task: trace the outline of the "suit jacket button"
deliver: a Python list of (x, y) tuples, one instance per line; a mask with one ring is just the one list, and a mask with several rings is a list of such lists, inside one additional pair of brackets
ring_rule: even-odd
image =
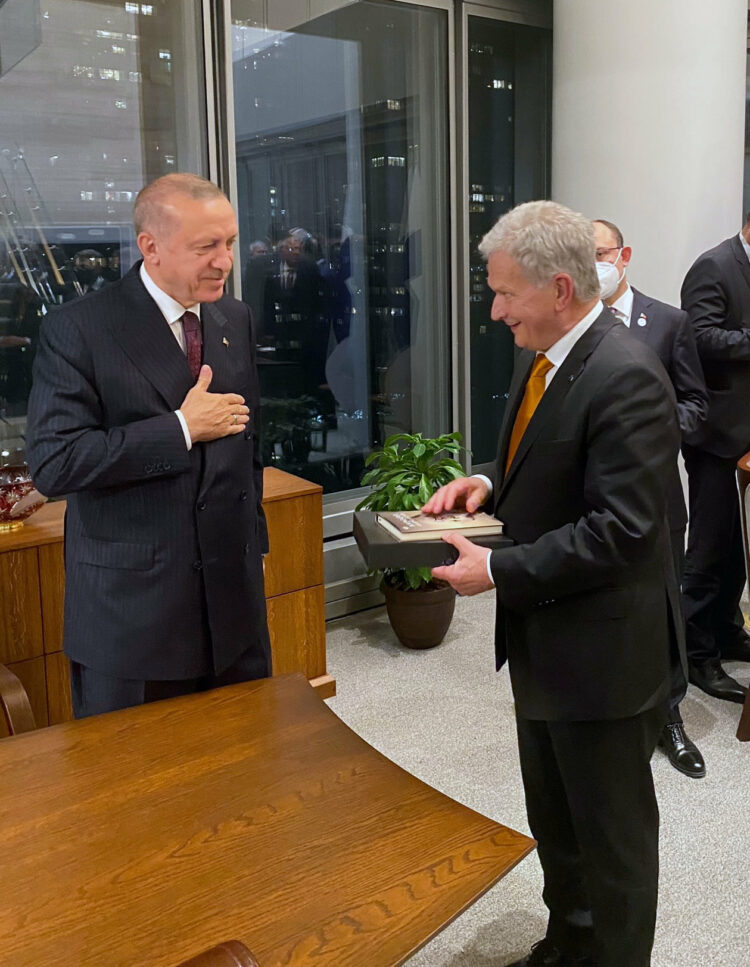
[(239, 494), (239, 499), (242, 501), (246, 500), (248, 495), (246, 490), (242, 490)]
[(202, 501), (198, 502), (197, 507), (198, 511), (203, 511), (205, 510), (207, 506), (207, 502), (204, 500), (200, 500)]
[(245, 545), (244, 543), (243, 550), (243, 551), (246, 556), (249, 552), (250, 545), (246, 543)]
[(194, 562), (192, 566), (195, 571), (199, 571), (201, 570), (203, 565), (201, 560), (198, 560)]

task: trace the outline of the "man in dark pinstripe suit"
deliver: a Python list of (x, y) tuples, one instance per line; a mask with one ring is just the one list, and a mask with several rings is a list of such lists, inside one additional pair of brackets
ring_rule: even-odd
[(232, 206), (216, 186), (195, 175), (175, 174), (156, 180), (139, 194), (134, 211), (137, 240), (143, 258), (123, 279), (47, 315), (42, 329), (29, 407), (28, 460), (37, 487), (48, 496), (68, 496), (65, 532), (66, 583), (64, 648), (70, 660), (74, 711), (80, 717), (270, 674), (270, 649), (266, 624), (262, 561), (268, 542), (262, 506), (262, 469), (257, 450), (256, 425), (259, 396), (252, 318), (248, 307), (223, 293), (238, 229)]

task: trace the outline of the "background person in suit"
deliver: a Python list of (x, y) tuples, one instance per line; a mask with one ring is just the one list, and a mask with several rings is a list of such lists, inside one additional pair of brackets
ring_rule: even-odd
[(739, 605), (746, 578), (735, 472), (737, 460), (750, 448), (750, 216), (741, 232), (701, 255), (688, 271), (681, 290), (682, 305), (693, 327), (710, 397), (708, 417), (683, 451), (688, 476), (690, 521), (683, 584), (683, 598), (690, 680), (709, 695), (742, 703), (747, 690), (725, 672), (721, 660), (750, 661), (750, 644)]
[(545, 880), (544, 899), (550, 911), (546, 938), (514, 966), (646, 967), (650, 962), (656, 912), (658, 868), (658, 812), (649, 762), (668, 712), (670, 648), (675, 651), (682, 621), (665, 517), (665, 495), (680, 443), (674, 396), (666, 374), (653, 353), (629, 335), (599, 300), (592, 224), (582, 216), (550, 201), (520, 205), (500, 219), (480, 243), (493, 293), (492, 318), (508, 326), (519, 349), (500, 438), (494, 478), (468, 477), (442, 488), (423, 508), (434, 513), (464, 503), (470, 511), (482, 504), (504, 522), (515, 546), (490, 552), (455, 534), (444, 538), (461, 552), (455, 564), (432, 571), (465, 595), (496, 588), (497, 608), (495, 643), (498, 668), (508, 660), (516, 708), (520, 758), (531, 833), (536, 837)]
[(192, 174), (174, 174), (159, 179), (140, 191), (135, 207), (135, 225), (142, 258), (123, 279), (49, 314), (43, 323), (29, 407), (28, 461), (36, 484), (47, 496), (68, 495), (65, 529), (66, 582), (64, 648), (70, 659), (74, 712), (79, 717), (270, 674), (270, 650), (266, 623), (261, 554), (268, 550), (262, 505), (262, 474), (254, 428), (259, 398), (251, 317), (248, 307), (223, 293), (238, 229), (232, 207), (218, 187)]
[(311, 236), (304, 228), (296, 228), (291, 230), (278, 246), (278, 259), (266, 281), (265, 294), (265, 332), (273, 335), (278, 349), (301, 366), (304, 392), (314, 395), (325, 380), (324, 371), (328, 331), (321, 318), (321, 298), (322, 280), (319, 268), (307, 249)]
[[(661, 360), (675, 391), (682, 441), (690, 441), (706, 417), (708, 409), (708, 396), (693, 331), (683, 311), (647, 296), (630, 286), (626, 276), (632, 253), (617, 225), (605, 220), (593, 220), (597, 266), (603, 301), (635, 337), (650, 347)], [(697, 778), (705, 776), (705, 764), (699, 750), (687, 735), (678, 705), (687, 691), (687, 659), (684, 653), (672, 670), (672, 690), (670, 698), (670, 716), (659, 741), (673, 766), (688, 776)], [(679, 583), (683, 570), (687, 514), (676, 462), (667, 497), (667, 513), (675, 572)]]

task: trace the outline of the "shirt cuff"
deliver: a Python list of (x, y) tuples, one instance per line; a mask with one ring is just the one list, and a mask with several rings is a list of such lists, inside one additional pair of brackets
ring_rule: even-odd
[(487, 555), (486, 562), (487, 571), (489, 579), (494, 587), (495, 583), (492, 573), (490, 564), (492, 551), (490, 550)]
[(488, 497), (492, 495), (493, 491), (493, 485), (491, 480), (486, 476), (482, 474), (476, 474), (472, 475), (475, 479), (483, 481), (486, 485), (488, 489)]
[(192, 448), (192, 441), (186, 421), (180, 409), (176, 409), (175, 413), (180, 423), (184, 436), (187, 450), (190, 451)]

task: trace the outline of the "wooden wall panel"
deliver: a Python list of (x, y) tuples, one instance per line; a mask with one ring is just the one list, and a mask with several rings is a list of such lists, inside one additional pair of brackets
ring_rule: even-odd
[(37, 551), (36, 547), (0, 554), (0, 588), (2, 592), (2, 605), (0, 609), (0, 663), (7, 664), (40, 656), (43, 652), (43, 647)]
[(53, 725), (72, 720), (73, 715), (70, 691), (70, 680), (69, 659), (61, 652), (45, 655), (47, 683), (47, 696), (49, 724)]
[(61, 651), (63, 642), (63, 614), (65, 579), (63, 548), (62, 542), (40, 546), (38, 550), (44, 647), (45, 654)]
[[(37, 727), (42, 727), (48, 725), (47, 694), (44, 661), (43, 656), (32, 659), (8, 664), (8, 668), (16, 675), (23, 685), (28, 695)], [(0, 720), (0, 728), (5, 728), (4, 721)]]
[(268, 622), (273, 656), (273, 674), (277, 675), (300, 671), (309, 679), (324, 675), (326, 671), (325, 642), (325, 592), (323, 585), (267, 599)]

